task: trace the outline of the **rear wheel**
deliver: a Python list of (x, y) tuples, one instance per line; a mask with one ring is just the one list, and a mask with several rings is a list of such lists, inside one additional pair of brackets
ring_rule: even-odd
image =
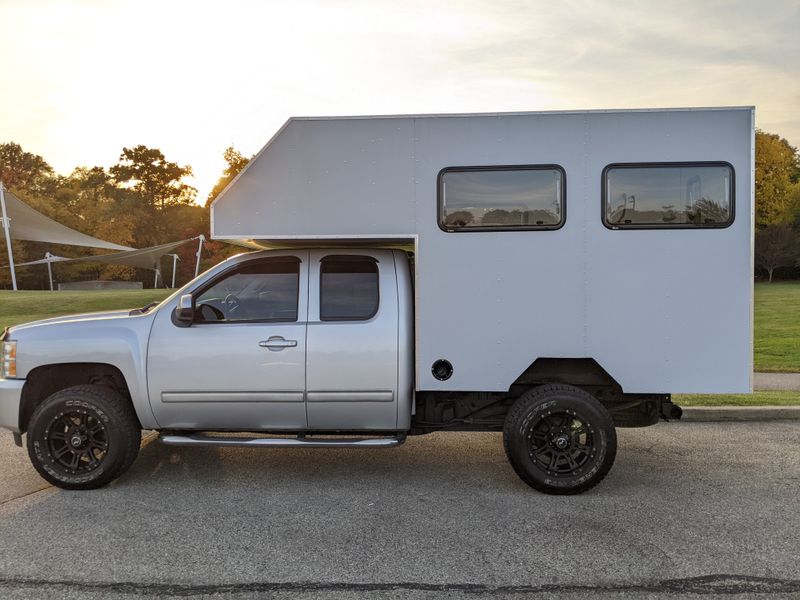
[(548, 494), (576, 494), (586, 491), (601, 481), (610, 470), (616, 455), (616, 434), (612, 418), (604, 406), (588, 393), (569, 385), (551, 384), (531, 389), (517, 400), (506, 417), (504, 428), (504, 444), (507, 455), (516, 473), (531, 487)]
[(93, 385), (79, 385), (59, 391), (47, 398), (34, 412), (28, 424), (27, 445), (31, 461), (41, 476), (54, 485), (66, 489), (91, 489), (103, 486), (119, 476), (130, 467), (138, 454), (141, 438), (140, 425), (128, 400), (111, 388)]

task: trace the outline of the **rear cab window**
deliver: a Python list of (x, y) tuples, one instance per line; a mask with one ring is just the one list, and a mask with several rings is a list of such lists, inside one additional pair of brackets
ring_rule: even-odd
[(378, 265), (374, 258), (366, 256), (338, 256), (332, 255), (322, 259), (320, 269), (320, 321), (358, 321), (369, 320), (377, 314), (379, 305)]

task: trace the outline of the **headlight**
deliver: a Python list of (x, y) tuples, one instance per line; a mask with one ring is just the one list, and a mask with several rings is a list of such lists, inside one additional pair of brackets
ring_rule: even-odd
[(0, 378), (15, 378), (17, 373), (16, 366), (17, 341), (5, 341), (0, 344)]

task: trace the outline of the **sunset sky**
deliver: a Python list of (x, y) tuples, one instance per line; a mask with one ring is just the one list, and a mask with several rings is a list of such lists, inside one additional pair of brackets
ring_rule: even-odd
[(86, 0), (82, 1), (0, 0), (0, 142), (14, 141), (45, 158), (62, 174), (79, 165), (112, 165), (123, 147), (144, 144), (162, 149), (169, 159), (193, 166), (201, 202), (223, 169), (222, 150), (231, 143), (246, 155), (256, 152), (289, 116), (731, 105), (756, 105), (757, 125), (800, 146), (800, 8), (798, 0), (633, 2), (530, 1), (394, 2), (369, 1), (199, 2)]

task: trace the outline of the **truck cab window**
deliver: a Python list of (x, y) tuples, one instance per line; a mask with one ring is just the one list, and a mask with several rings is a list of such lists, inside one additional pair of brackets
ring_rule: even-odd
[(374, 259), (367, 257), (338, 257), (333, 256), (322, 259), (320, 273), (320, 321), (349, 321), (370, 319), (377, 313), (379, 302), (378, 267)]
[(295, 260), (283, 260), (279, 261), (268, 261), (240, 267), (215, 282), (208, 288), (200, 293), (195, 300), (196, 313), (198, 322), (291, 322), (297, 321), (299, 278), (299, 262)]

